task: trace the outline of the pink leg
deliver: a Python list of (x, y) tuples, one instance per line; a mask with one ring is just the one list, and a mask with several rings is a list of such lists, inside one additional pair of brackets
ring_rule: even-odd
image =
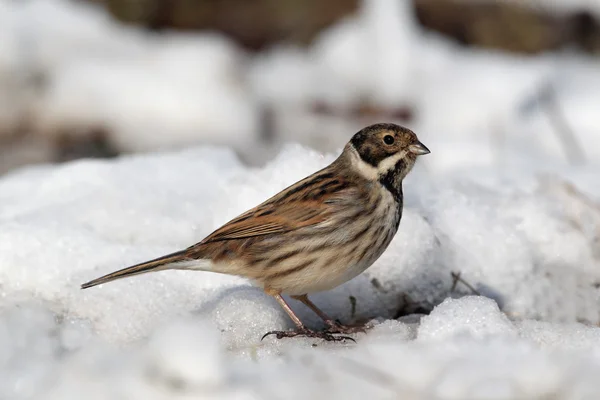
[(270, 289), (265, 289), (266, 293), (274, 297), (276, 300), (296, 325), (297, 329), (293, 331), (271, 331), (266, 333), (261, 340), (270, 335), (275, 335), (279, 339), (286, 337), (305, 336), (307, 337), (318, 338), (328, 341), (343, 341), (347, 339), (354, 341), (352, 338), (345, 336), (334, 336), (333, 333), (342, 333), (340, 332), (328, 332), (330, 331), (320, 332), (314, 331), (306, 328), (298, 317), (289, 306), (285, 300), (284, 300), (279, 291), (275, 291)]

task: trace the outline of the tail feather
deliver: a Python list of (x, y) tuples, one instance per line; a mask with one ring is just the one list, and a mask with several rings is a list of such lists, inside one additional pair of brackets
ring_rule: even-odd
[(187, 251), (183, 250), (145, 262), (128, 267), (103, 276), (88, 282), (81, 285), (81, 289), (84, 289), (123, 278), (146, 273), (172, 268), (171, 264), (179, 262), (189, 261), (189, 258), (185, 255)]

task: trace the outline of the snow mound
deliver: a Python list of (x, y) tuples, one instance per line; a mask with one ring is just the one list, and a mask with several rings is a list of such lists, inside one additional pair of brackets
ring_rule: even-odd
[[(346, 323), (370, 321), (374, 328), (354, 336), (357, 343), (328, 343), (302, 338), (292, 340), (260, 339), (267, 330), (292, 328), (292, 324), (276, 302), (241, 278), (193, 271), (167, 271), (128, 279), (81, 291), (79, 284), (107, 272), (193, 244), (225, 222), (335, 158), (290, 145), (264, 168), (244, 168), (229, 149), (205, 148), (103, 161), (83, 160), (62, 165), (27, 168), (0, 179), (0, 397), (75, 399), (84, 397), (148, 399), (204, 397), (209, 398), (365, 398), (409, 397), (450, 399), (577, 398), (600, 395), (596, 377), (600, 371), (598, 274), (597, 199), (600, 194), (595, 167), (569, 169), (542, 181), (532, 169), (515, 173), (481, 168), (469, 174), (430, 175), (422, 165), (411, 174), (405, 185), (406, 208), (399, 232), (387, 252), (366, 273), (332, 291), (313, 295), (312, 299), (327, 312)], [(460, 278), (488, 297), (469, 296), (458, 299), (443, 299), (473, 293), (460, 281), (452, 292), (452, 272), (461, 272)], [(290, 303), (308, 325), (319, 329), (322, 323), (298, 302)], [(429, 316), (401, 315), (436, 306)]]
[(458, 300), (448, 299), (434, 309), (430, 315), (422, 318), (418, 333), (418, 338), (424, 340), (448, 340), (458, 335), (468, 334), (476, 338), (486, 337), (492, 335), (509, 336), (516, 334), (514, 327), (505, 315), (501, 313), (496, 303), (491, 299), (482, 297), (468, 296)]

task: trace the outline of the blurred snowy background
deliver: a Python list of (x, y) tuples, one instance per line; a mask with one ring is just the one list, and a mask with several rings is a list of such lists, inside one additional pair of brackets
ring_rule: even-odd
[[(600, 89), (600, 0), (309, 0), (0, 0), (0, 399), (310, 399), (596, 399), (600, 398)], [(313, 296), (316, 303), (345, 322), (374, 320), (375, 329), (356, 336), (357, 344), (334, 345), (308, 340), (258, 340), (268, 330), (290, 328), (290, 322), (275, 302), (240, 278), (181, 271), (163, 272), (80, 291), (79, 284), (109, 271), (190, 245), (236, 215), (331, 161), (354, 132), (366, 125), (384, 120), (410, 126), (431, 150), (406, 180), (406, 211), (397, 237), (382, 258), (366, 273), (334, 291)], [(294, 303), (301, 316), (316, 327), (320, 321)]]
[(74, 158), (181, 148), (196, 144), (218, 144), (233, 147), (246, 162), (259, 165), (274, 157), (282, 144), (290, 141), (308, 145), (320, 151), (336, 151), (355, 130), (374, 121), (395, 121), (412, 127), (431, 145), (443, 149), (429, 160), (433, 169), (465, 165), (465, 158), (474, 164), (506, 163), (534, 157), (551, 162), (585, 163), (600, 152), (596, 95), (600, 87), (600, 71), (596, 54), (600, 53), (600, 3), (590, 0), (509, 2), (430, 0), (400, 1), (335, 0), (330, 2), (286, 0), (241, 1), (137, 0), (72, 1), (1, 1), (0, 6), (0, 170), (5, 171), (25, 163), (62, 161)]

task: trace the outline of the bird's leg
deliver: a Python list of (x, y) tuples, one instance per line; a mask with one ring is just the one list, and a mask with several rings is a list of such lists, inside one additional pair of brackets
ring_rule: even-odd
[(307, 293), (302, 295), (290, 296), (294, 299), (299, 301), (306, 305), (309, 308), (316, 314), (327, 324), (328, 328), (325, 332), (334, 333), (342, 333), (346, 334), (360, 332), (365, 332), (365, 326), (355, 326), (357, 327), (343, 325), (333, 319), (320, 309), (308, 298)]
[(289, 306), (278, 291), (274, 291), (267, 289), (264, 291), (275, 298), (275, 299), (289, 316), (296, 325), (298, 329), (290, 331), (271, 331), (266, 333), (261, 339), (261, 340), (270, 335), (275, 335), (279, 339), (286, 337), (304, 336), (323, 339), (329, 341), (342, 341), (348, 339), (354, 341), (353, 339), (345, 336), (333, 336), (332, 332), (318, 332), (306, 328), (298, 317)]
[(299, 318), (293, 311), (287, 303), (279, 293), (275, 294), (271, 294), (289, 316), (296, 325), (299, 330), (306, 329), (303, 324)]
[(294, 295), (290, 297), (303, 303), (322, 319), (327, 325), (331, 327), (331, 326), (338, 325), (336, 321), (335, 321), (324, 312), (320, 309), (310, 300), (306, 294), (301, 295)]

